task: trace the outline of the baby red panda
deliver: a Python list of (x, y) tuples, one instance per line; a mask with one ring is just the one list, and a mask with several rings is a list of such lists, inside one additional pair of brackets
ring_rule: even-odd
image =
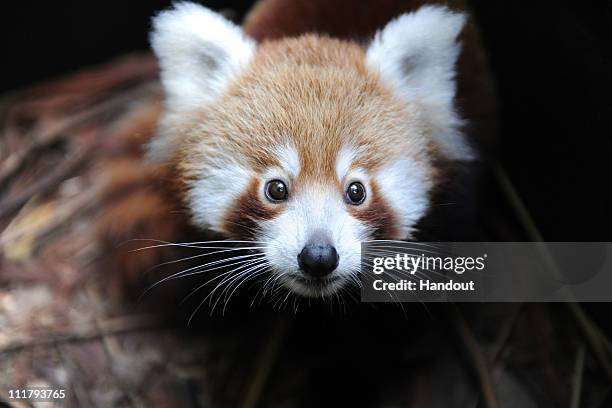
[[(456, 107), (456, 63), (462, 49), (458, 38), (467, 21), (465, 13), (439, 5), (418, 5), (424, 2), (386, 1), (380, 2), (263, 0), (255, 8), (241, 28), (215, 12), (194, 3), (179, 3), (154, 17), (150, 44), (159, 60), (162, 83), (166, 97), (157, 132), (147, 147), (147, 159), (170, 168), (178, 197), (187, 210), (191, 223), (203, 232), (211, 231), (228, 239), (252, 242), (264, 259), (260, 268), (297, 295), (316, 297), (330, 295), (359, 278), (361, 242), (380, 239), (401, 240), (412, 239), (417, 224), (428, 212), (440, 174), (439, 163), (473, 161), (477, 154), (464, 135), (465, 124)], [(484, 64), (476, 56), (466, 63), (476, 76)], [(477, 78), (463, 88), (469, 93), (480, 88)], [(478, 115), (482, 101), (466, 108), (469, 114)]]

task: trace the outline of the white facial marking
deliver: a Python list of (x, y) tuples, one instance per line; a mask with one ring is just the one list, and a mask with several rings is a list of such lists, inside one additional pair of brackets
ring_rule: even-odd
[(366, 188), (366, 195), (370, 188), (369, 181), (369, 177), (366, 171), (362, 168), (358, 167), (346, 173), (345, 177), (346, 181), (346, 187), (349, 183), (357, 181), (361, 182)]
[(200, 227), (210, 229), (219, 232), (224, 232), (223, 224), (227, 209), (232, 207), (237, 198), (247, 189), (248, 184), (254, 173), (243, 165), (232, 160), (211, 160), (203, 170), (201, 178), (193, 182), (188, 193), (188, 199), (194, 220)]
[[(360, 269), (361, 240), (366, 238), (367, 228), (349, 214), (342, 198), (335, 189), (317, 185), (313, 185), (290, 200), (282, 214), (274, 219), (262, 222), (262, 236), (269, 240), (268, 248), (264, 251), (268, 259), (273, 265), (274, 273), (281, 274), (283, 283), (295, 292), (307, 296), (321, 296), (335, 292), (340, 287), (346, 284), (351, 275), (356, 275)], [(339, 265), (330, 276), (342, 278), (322, 289), (324, 293), (318, 293), (307, 286), (295, 280), (302, 276), (298, 263), (298, 256), (311, 236), (316, 231), (322, 231), (328, 235), (339, 256)]]
[(391, 160), (377, 173), (376, 178), (380, 191), (389, 205), (393, 208), (395, 213), (399, 216), (399, 225), (397, 226), (400, 230), (403, 238), (410, 238), (414, 230), (414, 225), (424, 216), (428, 209), (429, 205), (429, 201), (428, 194), (432, 186), (432, 183), (422, 166), (410, 159), (398, 159)]
[(294, 145), (288, 143), (283, 145), (282, 145), (276, 149), (276, 156), (280, 163), (282, 169), (292, 177), (296, 177), (299, 173), (300, 169), (300, 162), (299, 158), (298, 153)]
[(340, 150), (337, 157), (336, 164), (336, 174), (339, 180), (343, 180), (347, 174), (357, 154), (357, 149), (351, 146), (344, 145)]

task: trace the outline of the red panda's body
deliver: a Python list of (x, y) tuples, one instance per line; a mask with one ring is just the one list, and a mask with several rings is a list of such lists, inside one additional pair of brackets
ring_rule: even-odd
[[(357, 278), (360, 261), (360, 241), (378, 239), (411, 239), (417, 224), (429, 211), (433, 191), (439, 183), (442, 162), (463, 162), (475, 159), (474, 147), (463, 135), (464, 119), (471, 119), (471, 134), (490, 133), (495, 103), (485, 60), (472, 22), (461, 36), (465, 48), (461, 55), (456, 41), (466, 17), (442, 7), (417, 8), (424, 2), (384, 1), (262, 0), (246, 18), (243, 30), (208, 10), (194, 4), (181, 3), (155, 17), (151, 41), (159, 60), (166, 99), (157, 134), (148, 145), (148, 158), (159, 175), (155, 197), (142, 197), (143, 205), (155, 203), (157, 210), (143, 212), (153, 219), (133, 231), (120, 214), (110, 216), (109, 223), (120, 223), (121, 238), (151, 238), (174, 242), (187, 240), (194, 230), (200, 237), (215, 236), (251, 243), (258, 253), (235, 268), (242, 276), (269, 274), (292, 291), (307, 296), (324, 296), (335, 292)], [(455, 103), (455, 61), (459, 56), (458, 107)], [(186, 217), (173, 215), (182, 209)]]

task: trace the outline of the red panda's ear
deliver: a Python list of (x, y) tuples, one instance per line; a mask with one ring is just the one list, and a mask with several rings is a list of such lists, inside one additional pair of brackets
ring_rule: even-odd
[(169, 156), (164, 150), (175, 144), (165, 140), (167, 136), (163, 134), (163, 127), (172, 127), (173, 115), (187, 112), (212, 102), (220, 95), (233, 76), (250, 61), (255, 49), (255, 41), (245, 35), (240, 27), (234, 24), (215, 12), (194, 3), (184, 2), (175, 4), (171, 9), (162, 12), (153, 18), (150, 40), (152, 48), (159, 60), (162, 82), (166, 95), (166, 111), (160, 131), (149, 147), (149, 155), (153, 157)]
[(448, 8), (439, 6), (424, 6), (415, 12), (402, 15), (389, 23), (376, 36), (367, 51), (367, 61), (372, 68), (380, 72), (382, 77), (400, 96), (421, 106), (441, 150), (448, 158), (456, 160), (473, 160), (473, 153), (460, 132), (462, 121), (455, 112), (453, 104), (456, 89), (455, 78), (455, 66), (460, 50), (457, 38), (465, 23), (465, 14), (452, 12)]

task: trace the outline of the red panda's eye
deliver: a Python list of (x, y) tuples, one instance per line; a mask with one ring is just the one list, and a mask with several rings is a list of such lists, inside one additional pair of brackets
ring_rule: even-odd
[(288, 196), (288, 190), (284, 182), (277, 180), (272, 180), (266, 184), (265, 193), (267, 198), (272, 202), (278, 202), (286, 200)]
[(348, 203), (354, 205), (358, 205), (364, 202), (366, 196), (366, 192), (365, 188), (362, 183), (358, 182), (352, 182), (348, 187), (346, 193), (346, 198)]

